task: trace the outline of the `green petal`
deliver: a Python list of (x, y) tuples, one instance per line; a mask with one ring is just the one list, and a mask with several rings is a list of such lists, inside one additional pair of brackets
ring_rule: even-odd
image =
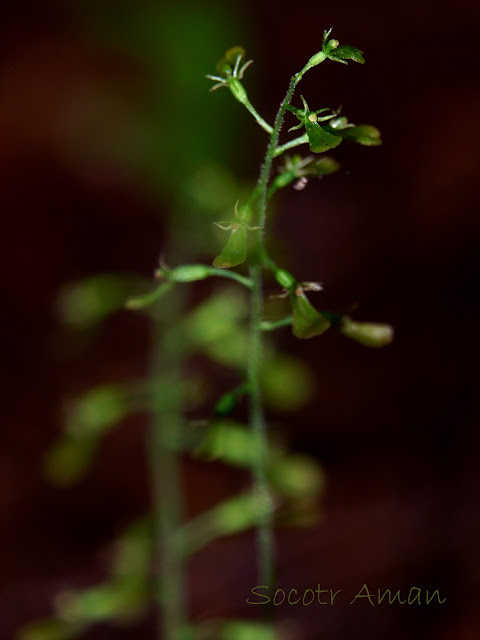
[(371, 125), (360, 125), (356, 126), (348, 127), (339, 132), (339, 133), (344, 139), (367, 146), (377, 146), (382, 144), (381, 135), (380, 131), (375, 127)]
[(324, 333), (331, 325), (330, 321), (322, 314), (317, 311), (311, 304), (303, 292), (299, 295), (293, 293), (291, 297), (291, 302), (293, 314), (293, 334), (298, 338), (310, 338)]
[(345, 45), (335, 47), (329, 54), (329, 57), (340, 60), (352, 60), (360, 64), (364, 64), (365, 60), (363, 56), (363, 52), (356, 48), (351, 46)]
[(241, 57), (240, 64), (245, 60), (246, 54), (244, 49), (240, 46), (236, 46), (227, 50), (225, 54), (218, 62), (216, 66), (217, 72), (221, 75), (225, 75), (229, 72), (232, 72), (235, 65), (237, 59), (240, 54)]
[(240, 64), (246, 59), (246, 54), (245, 49), (241, 46), (234, 46), (227, 50), (225, 54), (225, 58), (228, 63), (234, 66), (239, 55), (241, 57)]
[(219, 256), (217, 256), (213, 262), (213, 266), (217, 268), (228, 268), (236, 266), (245, 262), (247, 255), (247, 228), (241, 224), (231, 230), (229, 239), (223, 250)]
[(226, 76), (227, 74), (232, 72), (232, 68), (228, 61), (227, 61), (225, 57), (222, 58), (222, 59), (217, 62), (216, 69), (217, 73), (221, 75), (222, 76)]

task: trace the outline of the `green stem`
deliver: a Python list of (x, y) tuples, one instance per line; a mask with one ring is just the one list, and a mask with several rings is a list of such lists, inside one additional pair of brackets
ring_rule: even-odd
[(258, 573), (260, 583), (269, 586), (273, 586), (274, 544), (271, 509), (266, 508), (271, 502), (269, 485), (266, 473), (267, 440), (260, 382), (260, 374), (262, 355), (262, 334), (260, 325), (263, 312), (262, 283), (261, 265), (257, 264), (250, 268), (250, 276), (254, 284), (252, 288), (251, 299), (248, 375), (250, 394), (250, 425), (254, 435), (255, 449), (256, 455), (253, 468), (254, 490), (257, 496), (263, 515), (257, 527), (257, 539)]
[(305, 143), (309, 143), (309, 139), (307, 134), (303, 134), (303, 135), (296, 138), (284, 144), (277, 147), (274, 152), (274, 156), (277, 157), (286, 151), (290, 149)]
[(139, 310), (151, 305), (173, 288), (175, 282), (164, 282), (157, 288), (143, 295), (129, 298), (125, 304), (125, 308), (132, 310)]
[(276, 321), (263, 321), (259, 324), (262, 331), (271, 331), (291, 325), (293, 320), (292, 316), (288, 316)]
[[(286, 109), (292, 98), (298, 80), (293, 76), (286, 95), (279, 108), (256, 188), (260, 193), (258, 226), (262, 228), (255, 233), (255, 241), (253, 263), (250, 269), (250, 278), (252, 283), (251, 296), (249, 352), (248, 369), (248, 377), (250, 393), (250, 426), (255, 436), (256, 444), (255, 449), (257, 453), (253, 470), (254, 486), (261, 505), (272, 502), (266, 470), (266, 458), (268, 449), (266, 424), (264, 414), (260, 381), (260, 373), (262, 357), (262, 332), (261, 325), (263, 314), (263, 291), (262, 269), (265, 252), (264, 240), (267, 205), (267, 191), (275, 152)], [(257, 548), (259, 584), (274, 587), (274, 542), (272, 509), (265, 509), (263, 517), (257, 528)]]
[(181, 355), (183, 350), (181, 337), (177, 329), (166, 330), (170, 326), (174, 326), (180, 314), (181, 300), (174, 290), (168, 304), (162, 310), (162, 316), (154, 319), (153, 353), (151, 371), (153, 385), (152, 418), (147, 444), (153, 500), (154, 542), (154, 596), (161, 613), (158, 623), (158, 639), (163, 640), (180, 640), (185, 629), (186, 611), (183, 561), (176, 547), (176, 536), (183, 520), (183, 504), (178, 447), (179, 435), (182, 431), (182, 415), (180, 387), (181, 381)]
[(250, 279), (230, 270), (225, 270), (212, 267), (209, 267), (210, 273), (212, 276), (216, 276), (234, 280), (241, 284), (247, 288), (252, 288), (252, 282)]
[(247, 109), (253, 116), (257, 122), (265, 131), (271, 135), (273, 131), (272, 127), (261, 117), (250, 102), (249, 100), (242, 102)]
[[(182, 282), (182, 280), (175, 280), (173, 279), (163, 283), (155, 289), (141, 296), (132, 297), (127, 300), (125, 305), (127, 309), (136, 310), (142, 309), (151, 305), (172, 289), (176, 282)], [(234, 280), (247, 288), (253, 287), (250, 279), (233, 271), (216, 268), (205, 265), (182, 265), (182, 268), (194, 267), (199, 266), (206, 275), (201, 278), (211, 276), (216, 276)], [(183, 280), (185, 283), (193, 280)]]

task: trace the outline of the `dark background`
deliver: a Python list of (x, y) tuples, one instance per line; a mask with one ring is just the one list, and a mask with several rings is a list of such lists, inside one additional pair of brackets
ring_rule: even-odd
[[(477, 196), (479, 176), (478, 4), (473, 2), (346, 2), (338, 3), (296, 3), (285, 7), (269, 2), (218, 6), (213, 3), (83, 3), (82, 8), (66, 8), (60, 1), (4, 3), (1, 13), (0, 130), (0, 191), (3, 249), (3, 426), (0, 469), (0, 638), (10, 639), (19, 624), (50, 613), (52, 596), (67, 585), (86, 586), (101, 578), (106, 570), (104, 554), (112, 537), (149, 506), (144, 454), (145, 423), (127, 419), (107, 440), (87, 479), (67, 490), (50, 487), (41, 474), (41, 457), (61, 430), (59, 411), (63, 397), (102, 381), (127, 379), (145, 372), (149, 328), (144, 320), (125, 312), (116, 315), (91, 343), (81, 346), (65, 337), (54, 306), (59, 289), (66, 282), (104, 271), (150, 275), (162, 248), (163, 227), (183, 171), (204, 161), (200, 147), (211, 139), (212, 154), (244, 180), (254, 180), (262, 158), (263, 140), (252, 121), (222, 92), (207, 96), (204, 77), (184, 97), (161, 51), (167, 40), (167, 15), (178, 26), (169, 43), (176, 46), (178, 67), (201, 60), (206, 74), (227, 47), (242, 41), (256, 61), (245, 81), (266, 119), (271, 121), (290, 76), (319, 48), (323, 29), (333, 26), (335, 36), (366, 51), (366, 66), (326, 64), (306, 77), (301, 92), (331, 107), (341, 102), (353, 122), (372, 122), (382, 130), (384, 146), (374, 149), (342, 145), (337, 154), (344, 171), (301, 192), (286, 192), (275, 226), (283, 241), (285, 259), (300, 277), (325, 281), (325, 307), (344, 308), (360, 300), (357, 318), (390, 322), (396, 327), (395, 344), (381, 351), (365, 350), (335, 334), (303, 343), (282, 334), (280, 346), (309, 361), (317, 380), (314, 398), (303, 411), (282, 418), (294, 449), (317, 456), (329, 476), (321, 524), (309, 530), (279, 532), (279, 585), (303, 589), (318, 584), (355, 594), (365, 582), (374, 587), (439, 589), (448, 601), (442, 606), (385, 606), (278, 608), (279, 618), (294, 620), (302, 639), (336, 638), (468, 640), (479, 637), (478, 464), (477, 342), (478, 328)], [(191, 606), (194, 618), (253, 615), (244, 601), (255, 579), (251, 536), (239, 536), (211, 545), (190, 563)], [(184, 462), (189, 511), (197, 513), (240, 487), (237, 475), (222, 466)], [(89, 631), (87, 638), (154, 637), (150, 618), (141, 627), (121, 629), (105, 626)], [(162, 156), (162, 139), (171, 124), (179, 133), (176, 155)], [(159, 44), (143, 47), (136, 15), (143, 6), (161, 21), (144, 20), (145, 42)]]

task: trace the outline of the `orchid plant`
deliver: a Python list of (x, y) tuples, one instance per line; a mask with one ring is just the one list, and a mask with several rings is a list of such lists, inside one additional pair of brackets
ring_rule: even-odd
[[(363, 51), (330, 38), (330, 29), (324, 32), (321, 48), (291, 80), (273, 123), (269, 124), (252, 105), (242, 80), (252, 63), (241, 46), (230, 48), (217, 64), (216, 73), (205, 77), (214, 82), (210, 92), (225, 88), (245, 107), (269, 138), (257, 181), (250, 193), (231, 204), (232, 219), (215, 221), (216, 226), (229, 235), (211, 265), (198, 263), (167, 266), (163, 258), (153, 277), (159, 283), (145, 294), (128, 297), (126, 305), (131, 311), (146, 310), (153, 322), (156, 336), (151, 381), (135, 393), (111, 386), (95, 391), (78, 403), (71, 419), (70, 439), (79, 436), (87, 458), (92, 455), (92, 438), (131, 411), (145, 405), (153, 417), (148, 447), (154, 499), (152, 519), (135, 523), (118, 542), (113, 559), (112, 578), (102, 585), (61, 594), (56, 602), (56, 617), (31, 626), (21, 635), (22, 640), (66, 640), (82, 635), (91, 623), (108, 620), (125, 620), (141, 613), (153, 598), (160, 609), (158, 637), (167, 640), (235, 639), (272, 640), (279, 637), (271, 623), (228, 621), (197, 624), (190, 623), (185, 602), (184, 561), (214, 539), (252, 528), (256, 531), (258, 584), (275, 587), (275, 525), (288, 508), (298, 517), (312, 509), (312, 499), (322, 485), (322, 472), (315, 460), (285, 450), (268, 428), (265, 406), (265, 364), (268, 357), (266, 346), (273, 331), (290, 328), (297, 339), (315, 338), (332, 329), (365, 346), (376, 348), (390, 344), (394, 332), (389, 324), (359, 321), (342, 311), (314, 307), (308, 296), (324, 289), (322, 282), (301, 280), (269, 254), (269, 204), (280, 190), (290, 187), (302, 192), (310, 179), (321, 178), (340, 169), (337, 160), (326, 154), (345, 141), (367, 146), (381, 145), (380, 130), (369, 124), (353, 125), (341, 111), (324, 107), (311, 109), (303, 95), (294, 103), (295, 90), (306, 73), (326, 61), (364, 64)], [(210, 415), (195, 427), (181, 419), (182, 359), (200, 316), (190, 311), (182, 321), (177, 286), (217, 276), (244, 290), (248, 299), (248, 321), (235, 317), (237, 335), (246, 337), (242, 365), (236, 368), (239, 384), (216, 399)], [(253, 487), (187, 522), (182, 514), (179, 457), (188, 451), (202, 460), (219, 459), (228, 464), (249, 470)], [(285, 314), (269, 319), (264, 290), (268, 278), (276, 285), (275, 297), (285, 299)], [(49, 469), (58, 475), (58, 459), (62, 459), (71, 474), (71, 459), (63, 441)], [(280, 132), (286, 116), (296, 118), (289, 131), (300, 132), (280, 143)], [(248, 425), (233, 419), (240, 401), (248, 399)], [(223, 314), (213, 304), (202, 318), (201, 328)]]

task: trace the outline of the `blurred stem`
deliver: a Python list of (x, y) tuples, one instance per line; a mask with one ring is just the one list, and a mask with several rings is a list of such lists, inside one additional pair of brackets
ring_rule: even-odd
[(262, 333), (260, 325), (263, 313), (262, 284), (262, 265), (255, 265), (250, 268), (250, 277), (253, 283), (251, 295), (250, 328), (248, 372), (250, 395), (250, 425), (255, 437), (254, 444), (256, 454), (253, 467), (254, 489), (261, 507), (263, 515), (257, 527), (257, 559), (259, 583), (273, 587), (274, 545), (272, 514), (272, 510), (267, 507), (264, 511), (262, 507), (271, 501), (269, 486), (266, 471), (267, 439), (260, 381), (260, 372), (263, 348), (262, 343)]
[(176, 544), (176, 537), (183, 521), (183, 498), (178, 447), (183, 425), (180, 387), (183, 352), (181, 333), (177, 328), (182, 306), (183, 292), (177, 289), (170, 293), (169, 304), (163, 307), (161, 315), (154, 318), (153, 335), (153, 355), (151, 369), (153, 387), (152, 420), (147, 444), (150, 466), (150, 473), (153, 497), (154, 543), (154, 574), (155, 598), (158, 608), (158, 640), (181, 640), (186, 618), (185, 590), (183, 561)]
[(289, 316), (276, 321), (261, 321), (260, 327), (262, 331), (273, 331), (277, 329), (286, 327), (291, 325), (293, 321), (292, 316)]

